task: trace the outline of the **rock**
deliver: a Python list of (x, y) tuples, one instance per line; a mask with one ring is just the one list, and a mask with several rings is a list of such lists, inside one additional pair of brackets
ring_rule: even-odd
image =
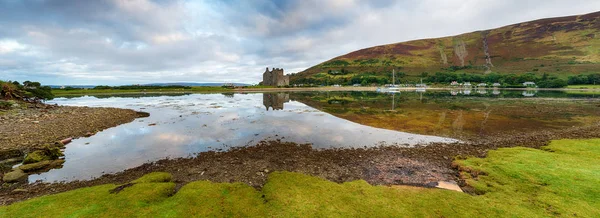
[(94, 135), (92, 132), (88, 132), (83, 136), (88, 137), (90, 137)]
[(69, 143), (74, 139), (71, 138), (67, 138), (60, 141), (63, 145), (65, 145)]
[(140, 118), (145, 117), (149, 117), (150, 115), (149, 113), (145, 112), (136, 112), (137, 116), (138, 117)]
[(445, 181), (442, 181), (438, 182), (437, 186), (434, 187), (438, 188), (445, 189), (454, 191), (463, 192), (461, 188), (457, 184), (456, 182), (452, 181), (447, 182)]
[(26, 164), (19, 166), (19, 170), (20, 169), (25, 172), (28, 172), (38, 170), (49, 166), (53, 161), (47, 160), (43, 160), (45, 161), (42, 161), (34, 163)]
[(34, 151), (28, 154), (27, 155), (22, 163), (27, 164), (34, 163), (46, 160), (55, 160), (64, 155), (60, 149), (59, 147), (47, 145), (43, 150), (40, 150)]
[(62, 166), (65, 162), (65, 160), (61, 159), (56, 160), (52, 161), (52, 162), (48, 167), (53, 169), (56, 168), (62, 168)]
[(64, 148), (65, 147), (65, 143), (64, 145), (61, 141), (58, 141), (54, 143), (55, 146), (60, 148)]
[(37, 150), (39, 151), (34, 151), (26, 155), (26, 156), (23, 162), (25, 164), (35, 163), (46, 160), (50, 160), (50, 159), (43, 150)]
[(29, 191), (25, 189), (15, 189), (10, 192), (17, 193), (26, 193)]
[(37, 124), (39, 124), (39, 121), (32, 121), (32, 123)]
[(9, 159), (8, 159), (0, 161), (0, 165), (10, 165), (15, 164), (22, 161), (24, 159), (22, 158), (11, 158)]
[(22, 181), (27, 179), (28, 175), (21, 170), (19, 169), (14, 169), (14, 170), (10, 172), (5, 174), (3, 177), (3, 181), (8, 183), (12, 183)]
[(269, 173), (269, 170), (268, 169), (264, 169), (265, 174), (266, 173)]

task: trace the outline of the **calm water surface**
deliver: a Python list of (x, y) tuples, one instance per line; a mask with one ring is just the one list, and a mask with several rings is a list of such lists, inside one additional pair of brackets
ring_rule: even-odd
[(91, 137), (77, 139), (66, 146), (65, 155), (66, 161), (61, 169), (54, 169), (48, 172), (29, 176), (30, 182), (41, 180), (48, 182), (78, 180), (94, 178), (106, 173), (113, 173), (138, 166), (144, 163), (166, 158), (188, 157), (203, 151), (226, 148), (236, 146), (252, 145), (262, 140), (272, 140), (277, 139), (300, 143), (311, 143), (316, 148), (377, 146), (386, 144), (390, 145), (409, 146), (434, 142), (456, 142), (452, 138), (409, 133), (372, 127), (349, 121), (318, 110), (298, 101), (290, 100), (290, 93), (268, 94), (258, 93), (254, 94), (195, 94), (175, 96), (132, 96), (59, 98), (49, 102), (61, 105), (78, 106), (127, 108), (150, 113), (150, 117), (137, 119), (132, 122), (102, 131)]
[(165, 158), (189, 157), (204, 151), (225, 149), (236, 146), (253, 145), (262, 140), (279, 140), (301, 143), (311, 143), (316, 148), (342, 147), (346, 148), (385, 145), (410, 146), (435, 142), (455, 142), (459, 139), (480, 138), (542, 130), (552, 130), (600, 123), (600, 96), (593, 93), (575, 92), (557, 92), (481, 90), (470, 89), (432, 92), (405, 92), (394, 94), (386, 94), (371, 92), (311, 92), (236, 94), (190, 94), (91, 96), (68, 98), (58, 98), (50, 102), (62, 105), (100, 107), (117, 107), (149, 112), (150, 117), (137, 119), (132, 122), (102, 131), (91, 137), (76, 139), (66, 147), (64, 167), (29, 177), (30, 182), (40, 180), (48, 182), (82, 180), (98, 177), (106, 173), (113, 173)]

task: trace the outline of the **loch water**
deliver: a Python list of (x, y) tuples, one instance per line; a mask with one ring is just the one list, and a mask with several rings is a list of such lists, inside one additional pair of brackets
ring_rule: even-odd
[[(521, 131), (579, 125), (587, 125), (598, 121), (600, 106), (598, 95), (546, 92), (503, 91), (493, 90), (478, 91), (452, 90), (431, 92), (404, 92), (392, 94), (371, 92), (321, 92), (197, 94), (185, 93), (106, 95), (57, 98), (47, 103), (62, 105), (97, 107), (116, 107), (148, 112), (150, 116), (101, 131), (90, 137), (76, 139), (65, 147), (65, 162), (62, 168), (29, 176), (29, 182), (39, 181), (52, 182), (90, 179), (109, 173), (115, 173), (146, 163), (168, 158), (192, 157), (201, 152), (211, 150), (224, 151), (231, 147), (250, 146), (264, 140), (279, 140), (298, 143), (310, 143), (315, 149), (368, 147), (377, 146), (403, 146), (408, 147), (433, 143), (449, 143), (458, 142), (468, 136), (484, 136), (509, 131)], [(538, 105), (539, 109), (527, 109), (528, 105)]]

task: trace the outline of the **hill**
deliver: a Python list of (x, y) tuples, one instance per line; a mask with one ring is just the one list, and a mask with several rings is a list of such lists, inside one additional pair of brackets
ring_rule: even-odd
[(291, 76), (291, 83), (337, 84), (350, 84), (361, 82), (360, 78), (372, 78), (367, 82), (386, 83), (390, 82), (392, 68), (398, 72), (399, 82), (417, 81), (419, 78), (439, 72), (486, 75), (492, 73), (517, 75), (527, 73), (541, 75), (545, 74), (566, 80), (569, 75), (600, 73), (600, 11), (585, 15), (543, 19), (511, 25), (494, 29), (473, 32), (455, 36), (411, 41), (372, 47), (363, 49), (339, 56)]

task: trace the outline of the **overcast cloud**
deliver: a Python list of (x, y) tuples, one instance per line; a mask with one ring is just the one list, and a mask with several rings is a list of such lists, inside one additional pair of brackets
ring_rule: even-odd
[(600, 10), (600, 1), (596, 0), (294, 0), (269, 1), (263, 0), (185, 1), (149, 0), (0, 0), (0, 80), (33, 80), (48, 84), (107, 84), (111, 85), (158, 82), (233, 82), (258, 83), (266, 66), (284, 68), (287, 73), (298, 72), (329, 59), (361, 48), (416, 39), (448, 36), (542, 18), (589, 13)]

